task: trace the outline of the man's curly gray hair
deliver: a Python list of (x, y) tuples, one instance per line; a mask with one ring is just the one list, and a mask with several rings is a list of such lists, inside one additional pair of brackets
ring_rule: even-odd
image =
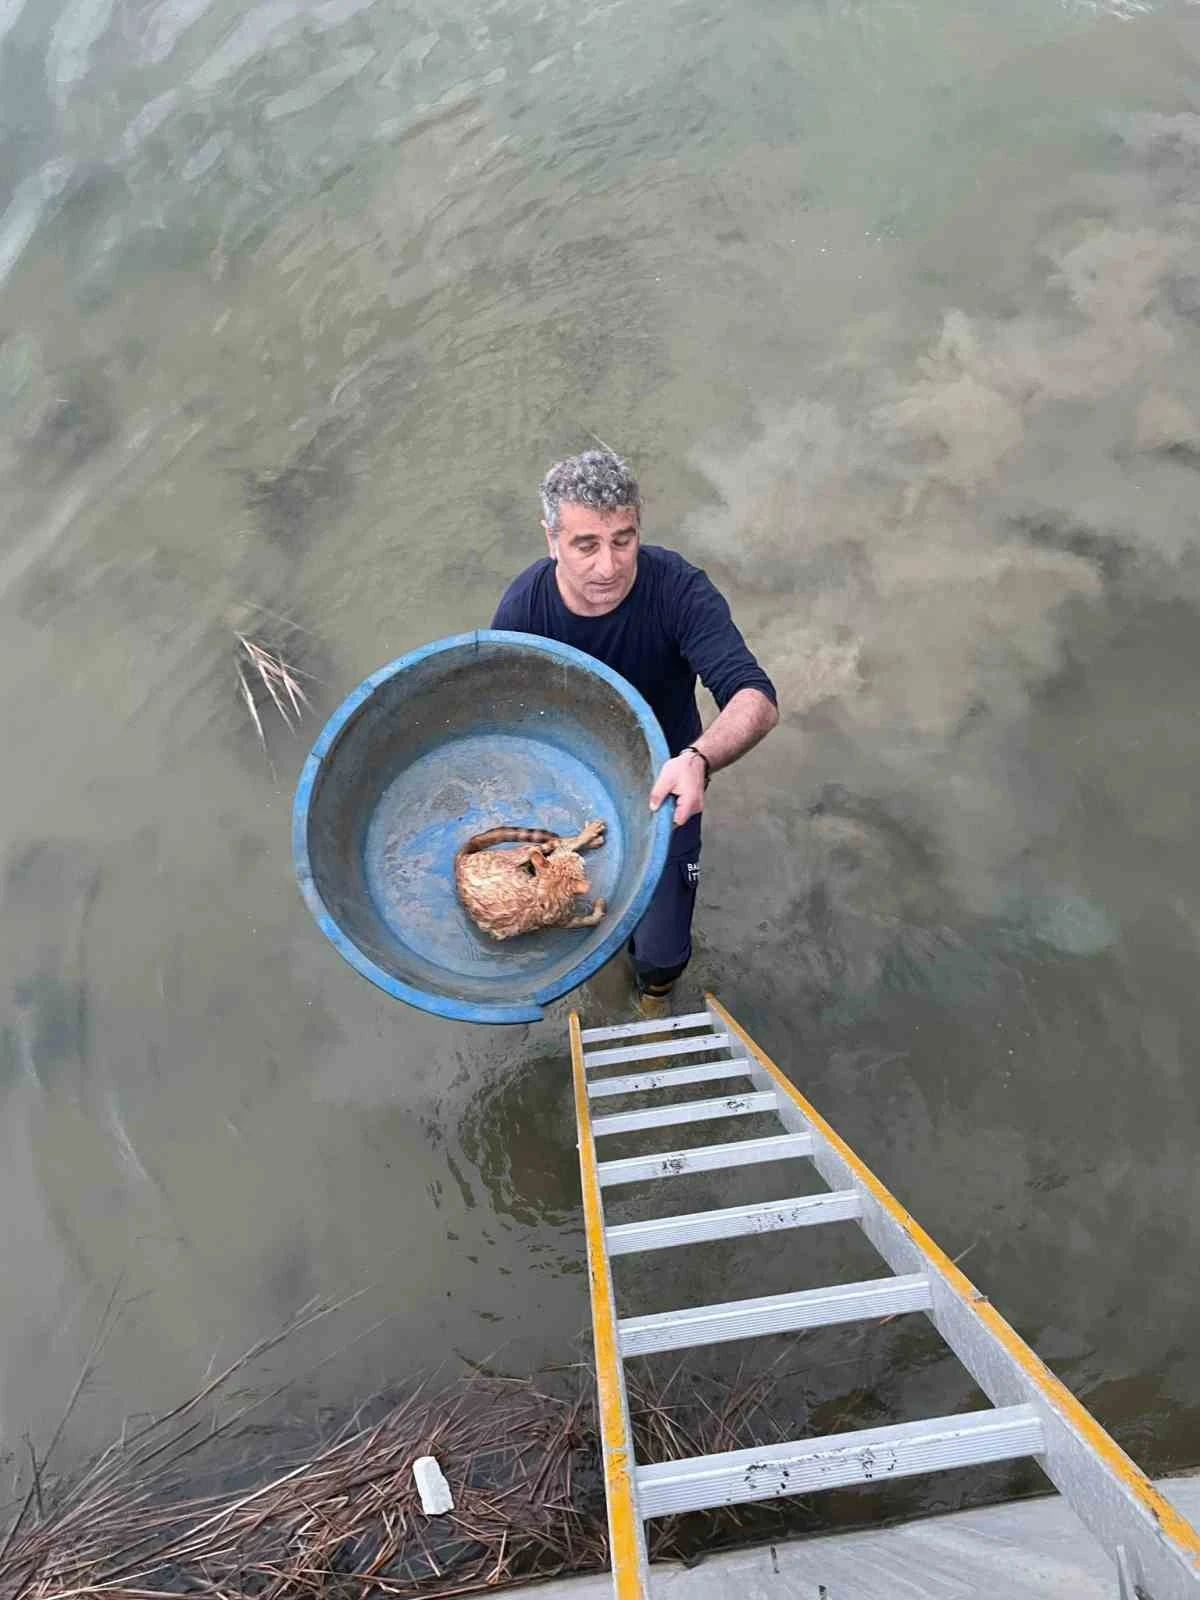
[(639, 486), (627, 463), (613, 452), (606, 450), (590, 450), (558, 462), (550, 469), (543, 480), (540, 490), (546, 524), (551, 532), (558, 533), (560, 526), (560, 508), (563, 501), (605, 511), (613, 511), (628, 507), (639, 510), (641, 503)]

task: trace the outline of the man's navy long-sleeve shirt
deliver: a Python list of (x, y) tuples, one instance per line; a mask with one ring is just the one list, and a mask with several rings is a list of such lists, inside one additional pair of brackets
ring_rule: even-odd
[(776, 689), (747, 646), (730, 613), (728, 603), (704, 573), (676, 553), (658, 546), (644, 545), (639, 550), (636, 580), (627, 597), (612, 611), (600, 616), (580, 616), (567, 609), (557, 586), (554, 561), (545, 557), (522, 572), (503, 595), (492, 623), (493, 628), (527, 632), (571, 645), (610, 666), (641, 692), (657, 716), (672, 756), (697, 739), (703, 727), (694, 692), (698, 677), (722, 709), (740, 689), (755, 688), (777, 703)]

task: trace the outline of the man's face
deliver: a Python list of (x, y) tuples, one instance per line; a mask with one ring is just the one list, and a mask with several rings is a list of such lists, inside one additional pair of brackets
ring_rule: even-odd
[(559, 589), (570, 610), (582, 615), (602, 615), (612, 610), (628, 595), (636, 578), (639, 541), (639, 517), (635, 508), (603, 511), (564, 501), (559, 508), (560, 527), (555, 533), (544, 524), (551, 558), (556, 561)]

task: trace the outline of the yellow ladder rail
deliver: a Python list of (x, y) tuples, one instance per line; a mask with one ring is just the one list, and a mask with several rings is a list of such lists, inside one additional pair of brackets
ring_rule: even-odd
[(638, 1512), (633, 1474), (634, 1454), (619, 1340), (614, 1290), (605, 1237), (604, 1214), (593, 1135), (579, 1018), (572, 1012), (569, 1023), (593, 1333), (611, 1562), (616, 1600), (641, 1600), (649, 1591), (644, 1524)]
[[(810, 1493), (815, 1490), (1022, 1457), (1035, 1459), (1115, 1564), (1118, 1600), (1200, 1600), (1200, 1536), (1008, 1324), (714, 996), (706, 995), (706, 1011), (662, 1021), (582, 1030), (577, 1014), (570, 1017), (570, 1038), (614, 1592), (618, 1600), (637, 1600), (650, 1594), (644, 1523), (658, 1515)], [(925, 1314), (991, 1402), (991, 1409), (642, 1466), (634, 1458), (623, 1363), (636, 1355), (899, 1315)], [(892, 1272), (888, 1277), (644, 1316), (618, 1317), (610, 1261), (611, 1255), (820, 1225), (833, 1220), (855, 1220)], [(828, 1192), (618, 1225), (605, 1224), (604, 1187), (778, 1161), (812, 1161)], [(780, 1125), (772, 1135), (599, 1161), (595, 1143), (651, 1128), (734, 1119), (774, 1112)], [(750, 1083), (717, 1096), (658, 1103), (592, 1119), (591, 1103), (723, 1079)], [(722, 1058), (681, 1068), (614, 1078), (608, 1070), (650, 1060), (659, 1052), (649, 1040), (670, 1034), (662, 1055)]]

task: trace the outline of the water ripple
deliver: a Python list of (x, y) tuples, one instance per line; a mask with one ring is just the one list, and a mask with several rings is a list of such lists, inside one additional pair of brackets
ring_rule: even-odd
[(273, 122), (312, 108), (359, 74), (377, 54), (373, 47), (364, 46), (344, 52), (342, 59), (315, 73), (294, 88), (268, 101), (262, 113), (267, 122)]
[(210, 10), (214, 0), (164, 0), (149, 20), (146, 29), (145, 44), (141, 58), (144, 63), (160, 64), (170, 56), (179, 40)]
[(21, 16), (27, 4), (27, 0), (0, 0), (0, 46), (5, 38), (15, 27)]
[(54, 159), (18, 184), (8, 208), (0, 219), (0, 288), (4, 284), (32, 239), (47, 210), (64, 192), (75, 170), (75, 163), (65, 159)]
[(92, 50), (109, 26), (115, 6), (115, 0), (75, 0), (61, 15), (51, 35), (47, 58), (47, 79), (51, 92), (61, 107), (65, 102), (71, 89), (85, 77)]
[(301, 15), (305, 9), (299, 0), (269, 0), (258, 7), (227, 35), (219, 49), (209, 56), (193, 74), (191, 80), (193, 87), (206, 91), (214, 88), (234, 74), (263, 50), (273, 35), (289, 22)]

